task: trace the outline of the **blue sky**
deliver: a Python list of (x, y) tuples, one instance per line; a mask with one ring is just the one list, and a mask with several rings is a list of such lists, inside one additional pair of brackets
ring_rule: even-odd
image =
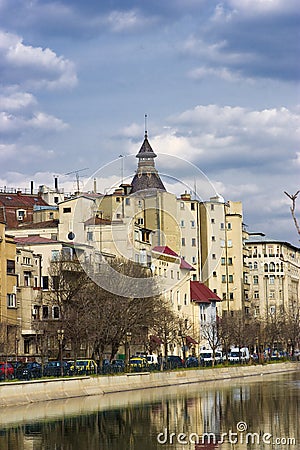
[[(289, 215), (289, 203), (283, 192), (295, 193), (299, 188), (300, 157), (299, 142), (299, 74), (300, 10), (298, 0), (156, 0), (58, 1), (36, 0), (0, 0), (0, 186), (28, 187), (31, 179), (37, 184), (53, 184), (53, 174), (59, 175), (59, 183), (68, 190), (74, 187), (74, 178), (64, 173), (88, 167), (82, 174), (81, 180), (112, 161), (117, 172), (102, 170), (104, 180), (98, 181), (101, 190), (118, 182), (120, 177), (118, 155), (135, 155), (140, 148), (144, 132), (144, 113), (148, 114), (149, 139), (155, 152), (165, 156), (157, 159), (157, 167), (179, 181), (169, 186), (179, 193), (183, 184), (193, 187), (195, 175), (189, 174), (189, 162), (203, 171), (218, 192), (227, 200), (243, 200), (245, 221), (251, 231), (263, 231), (272, 237), (296, 243), (298, 238)], [(134, 166), (131, 161), (128, 177)], [(205, 199), (205, 191), (199, 195)]]

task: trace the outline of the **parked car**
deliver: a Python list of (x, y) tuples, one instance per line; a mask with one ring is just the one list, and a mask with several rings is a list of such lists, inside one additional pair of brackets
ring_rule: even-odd
[[(56, 377), (61, 376), (61, 361), (48, 361), (44, 367), (43, 375), (48, 377), (50, 376), (54, 376)], [(70, 373), (70, 364), (64, 361), (63, 362), (63, 375), (69, 375)]]
[(135, 370), (140, 370), (148, 367), (148, 362), (146, 358), (139, 357), (133, 356), (129, 361), (129, 367)]
[(11, 363), (1, 362), (0, 363), (0, 380), (11, 379), (15, 378), (14, 377), (14, 368), (12, 364)]
[(35, 378), (41, 378), (42, 376), (42, 365), (36, 362), (26, 362), (28, 363), (23, 363), (19, 364), (17, 368), (15, 370), (15, 377), (19, 379), (25, 380), (29, 380)]
[(97, 365), (95, 361), (91, 359), (79, 359), (75, 361), (75, 365), (71, 367), (71, 370), (75, 369), (74, 370), (75, 374), (85, 375), (96, 374), (97, 374)]
[(169, 355), (167, 358), (166, 366), (167, 370), (168, 368), (172, 369), (177, 368), (183, 368), (184, 366), (184, 361), (178, 356), (173, 355)]
[[(203, 366), (212, 366), (213, 360), (213, 350), (209, 349), (204, 349), (202, 350), (201, 350), (199, 355), (200, 365)], [(223, 358), (222, 351), (218, 350), (216, 350), (215, 353), (214, 363), (215, 365), (220, 364), (223, 362)]]
[(240, 363), (248, 363), (250, 359), (250, 356), (249, 351), (247, 347), (240, 348), (236, 347), (233, 348), (232, 347), (228, 355), (228, 360), (231, 364)]
[(188, 367), (198, 367), (199, 365), (199, 363), (197, 357), (193, 356), (189, 356), (186, 360), (185, 362), (185, 366)]

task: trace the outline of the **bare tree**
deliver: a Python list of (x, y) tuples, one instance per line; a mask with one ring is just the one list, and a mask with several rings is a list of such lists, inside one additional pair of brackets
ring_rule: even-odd
[(221, 342), (221, 337), (219, 333), (219, 328), (218, 324), (216, 320), (211, 320), (210, 322), (206, 323), (201, 326), (201, 334), (204, 339), (206, 339), (213, 353), (212, 366), (216, 365), (215, 364), (216, 349), (220, 346)]
[(296, 202), (298, 195), (300, 192), (300, 190), (299, 190), (294, 194), (292, 195), (284, 191), (285, 195), (286, 195), (290, 198), (292, 202), (292, 206), (290, 208), (291, 214), (297, 231), (300, 236), (300, 226), (297, 219), (295, 209), (296, 211)]

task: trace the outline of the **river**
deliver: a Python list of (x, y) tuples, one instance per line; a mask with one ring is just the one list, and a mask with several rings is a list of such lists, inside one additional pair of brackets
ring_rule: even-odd
[(54, 401), (2, 409), (0, 413), (0, 450), (148, 450), (215, 449), (226, 450), (287, 449), (300, 450), (300, 376), (299, 372), (282, 375), (268, 375), (251, 377), (241, 380), (235, 380), (129, 392), (61, 401)]

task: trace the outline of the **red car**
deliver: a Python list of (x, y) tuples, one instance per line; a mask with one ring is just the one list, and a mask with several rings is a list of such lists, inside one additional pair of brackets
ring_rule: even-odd
[(3, 362), (0, 362), (0, 380), (10, 379), (14, 378), (14, 368), (12, 364)]

